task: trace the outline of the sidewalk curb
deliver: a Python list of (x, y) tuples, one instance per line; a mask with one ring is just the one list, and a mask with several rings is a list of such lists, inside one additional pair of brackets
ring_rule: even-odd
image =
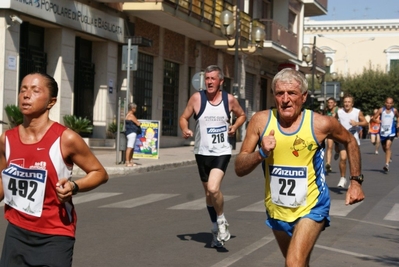
[[(138, 174), (156, 171), (160, 171), (175, 168), (186, 166), (195, 165), (197, 160), (193, 159), (192, 160), (188, 160), (170, 163), (159, 163), (155, 162), (152, 164), (144, 166), (129, 167), (121, 166), (117, 166), (113, 167), (105, 166), (104, 167), (107, 172), (109, 176), (123, 175), (134, 174)], [(81, 177), (85, 176), (87, 174), (77, 166), (74, 166), (72, 176)], [(238, 154), (232, 154), (229, 165), (230, 165), (237, 155)]]

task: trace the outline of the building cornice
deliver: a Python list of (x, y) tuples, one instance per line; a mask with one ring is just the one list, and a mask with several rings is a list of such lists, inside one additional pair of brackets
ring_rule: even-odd
[(325, 21), (316, 21), (306, 18), (304, 22), (304, 31), (319, 31), (344, 30), (348, 31), (349, 30), (357, 30), (355, 31), (364, 30), (399, 30), (399, 19), (374, 20), (347, 20)]

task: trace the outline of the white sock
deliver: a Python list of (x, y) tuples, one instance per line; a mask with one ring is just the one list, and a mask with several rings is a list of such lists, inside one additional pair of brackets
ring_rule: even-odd
[(224, 213), (220, 215), (219, 214), (217, 218), (218, 222), (220, 220), (225, 220), (225, 218)]

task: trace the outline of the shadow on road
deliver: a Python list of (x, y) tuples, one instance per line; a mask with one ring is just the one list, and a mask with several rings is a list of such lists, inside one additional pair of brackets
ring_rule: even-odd
[(342, 194), (346, 193), (347, 191), (347, 189), (338, 187), (329, 187), (329, 190), (334, 193), (339, 195)]
[[(204, 232), (199, 232), (201, 233), (182, 234), (176, 236), (182, 241), (194, 241), (198, 242), (203, 243), (205, 244), (204, 248), (211, 248), (211, 241), (213, 237), (212, 233)], [(224, 247), (220, 247), (222, 248), (213, 248), (211, 249), (215, 249), (219, 252), (228, 252), (228, 250)], [(235, 236), (231, 236), (231, 240), (233, 238), (235, 238)]]

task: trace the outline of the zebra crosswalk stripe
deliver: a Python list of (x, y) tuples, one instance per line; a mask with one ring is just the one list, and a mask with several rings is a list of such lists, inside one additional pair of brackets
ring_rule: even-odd
[(260, 201), (255, 203), (240, 209), (238, 211), (255, 212), (265, 212), (266, 210), (264, 203), (264, 200), (262, 200)]
[(396, 203), (384, 218), (384, 220), (399, 221), (399, 204)]
[[(205, 202), (206, 203), (205, 197), (204, 197), (193, 201), (191, 201), (181, 204), (173, 206), (167, 209), (182, 210), (201, 210), (206, 208)], [(223, 197), (225, 202), (226, 202), (233, 199), (239, 197), (237, 196), (228, 196), (224, 195)]]
[(155, 202), (178, 196), (180, 194), (150, 194), (144, 196), (119, 202), (113, 203), (106, 205), (100, 206), (100, 208), (132, 208), (136, 207)]
[[(181, 194), (149, 194), (140, 197), (112, 203), (100, 206), (99, 208), (132, 208), (175, 197)], [(90, 193), (80, 194), (73, 197), (73, 202), (75, 205), (98, 200), (108, 198), (124, 194), (117, 192), (94, 192)], [(336, 200), (332, 199), (331, 202), (330, 216), (336, 216), (345, 217), (352, 211), (361, 205), (363, 202), (351, 205), (345, 205), (345, 200)], [(197, 199), (172, 206), (166, 209), (175, 210), (202, 210), (206, 208), (205, 196), (201, 198)], [(240, 212), (265, 212), (264, 200), (262, 200), (236, 210)], [(386, 213), (387, 209), (384, 213), (387, 215), (382, 220), (391, 221), (399, 221), (399, 203), (395, 203), (390, 210)], [(239, 197), (238, 195), (224, 195), (224, 201), (226, 202)], [(4, 201), (0, 201), (0, 207), (4, 207)], [(382, 218), (384, 214), (380, 214), (379, 217)]]
[(73, 199), (73, 203), (75, 204), (79, 204), (83, 203), (97, 200), (115, 196), (123, 194), (121, 193), (88, 193), (90, 194), (86, 194), (78, 196), (74, 196)]
[(342, 216), (342, 217), (346, 216), (353, 210), (363, 203), (364, 202), (360, 202), (352, 205), (345, 205), (345, 201), (343, 200), (331, 200), (330, 216)]

